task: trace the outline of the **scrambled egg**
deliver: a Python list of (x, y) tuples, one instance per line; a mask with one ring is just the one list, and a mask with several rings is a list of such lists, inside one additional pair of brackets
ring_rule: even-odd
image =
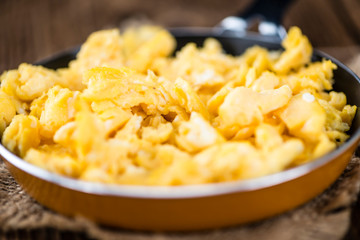
[(5, 72), (1, 75), (0, 104), (0, 131), (3, 145), (27, 161), (50, 171), (82, 180), (121, 184), (156, 185), (176, 185), (197, 184), (254, 178), (281, 171), (287, 168), (313, 160), (327, 153), (346, 141), (356, 107), (347, 105), (346, 94), (332, 91), (333, 71), (337, 66), (329, 60), (311, 63), (312, 48), (308, 40), (297, 27), (291, 28), (283, 42), (284, 52), (272, 52), (258, 46), (251, 47), (242, 56), (232, 56), (224, 53), (219, 42), (214, 39), (207, 39), (201, 48), (190, 42), (172, 57), (176, 40), (164, 29), (150, 25), (134, 29), (129, 29), (122, 34), (117, 30), (105, 30), (93, 33), (83, 45), (75, 60), (70, 63), (68, 68), (52, 70), (23, 63), (18, 69)]

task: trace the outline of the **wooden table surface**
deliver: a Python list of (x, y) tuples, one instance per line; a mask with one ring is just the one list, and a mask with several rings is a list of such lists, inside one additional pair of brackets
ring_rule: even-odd
[[(0, 72), (10, 68), (15, 68), (22, 62), (33, 62), (75, 45), (81, 44), (91, 32), (104, 28), (118, 27), (128, 20), (134, 18), (149, 19), (155, 23), (168, 27), (185, 26), (214, 26), (227, 16), (243, 11), (253, 1), (249, 0), (206, 0), (169, 0), (165, 1), (159, 0), (146, 1), (136, 0), (129, 1), (125, 0), (30, 0), (0, 0)], [(327, 49), (335, 47), (341, 49), (341, 53), (331, 52), (334, 56), (343, 60), (349, 57), (360, 44), (360, 0), (298, 0), (293, 2), (286, 12), (282, 22), (286, 28), (293, 25), (299, 26), (308, 37), (316, 48)]]
[[(130, 19), (150, 20), (154, 23), (168, 27), (187, 26), (204, 26), (209, 27), (214, 26), (227, 16), (235, 14), (242, 11), (251, 4), (253, 0), (205, 0), (158, 0), (148, 1), (134, 0), (130, 1), (126, 0), (18, 0), (0, 0), (0, 73), (7, 69), (16, 68), (22, 62), (32, 63), (65, 49), (82, 43), (90, 33), (96, 30), (113, 27), (121, 27)], [(283, 24), (286, 28), (295, 25), (299, 26), (309, 38), (315, 47), (324, 50), (340, 60), (345, 61), (349, 59), (359, 52), (360, 40), (360, 0), (297, 0), (292, 3), (284, 15)], [(57, 231), (47, 229), (48, 237)], [(74, 237), (73, 233), (64, 233), (67, 237)]]

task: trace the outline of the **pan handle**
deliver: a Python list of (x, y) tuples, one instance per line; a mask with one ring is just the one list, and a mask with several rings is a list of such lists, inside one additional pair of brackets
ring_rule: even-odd
[(227, 17), (221, 21), (217, 26), (225, 30), (244, 32), (248, 31), (253, 29), (257, 23), (257, 31), (262, 35), (280, 37), (278, 38), (283, 39), (286, 35), (286, 30), (281, 24), (282, 19), (285, 11), (294, 0), (255, 0), (252, 5), (243, 12), (235, 16), (231, 16)]

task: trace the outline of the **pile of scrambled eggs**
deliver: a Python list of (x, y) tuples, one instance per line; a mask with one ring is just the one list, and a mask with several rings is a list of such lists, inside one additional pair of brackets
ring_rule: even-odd
[(181, 185), (219, 182), (253, 178), (277, 172), (315, 159), (333, 150), (348, 138), (347, 134), (357, 107), (348, 105), (344, 93), (332, 91), (333, 71), (337, 66), (329, 60), (311, 63), (312, 47), (307, 39), (297, 27), (291, 28), (283, 43), (284, 51), (270, 51), (258, 46), (250, 47), (242, 56), (232, 56), (224, 53), (219, 41), (209, 38), (200, 49), (193, 43), (189, 43), (172, 57), (176, 43), (174, 37), (161, 27), (144, 26), (127, 30), (122, 34), (117, 30), (105, 30), (93, 33), (82, 46), (76, 60), (71, 61), (68, 68), (53, 70), (24, 63), (18, 69), (5, 72), (1, 75), (0, 108), (0, 130), (3, 146), (31, 163), (56, 173), (83, 180), (119, 184), (156, 185)]

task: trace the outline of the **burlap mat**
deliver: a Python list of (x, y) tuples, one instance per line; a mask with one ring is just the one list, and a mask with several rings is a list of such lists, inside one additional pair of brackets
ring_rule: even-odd
[[(158, 240), (168, 240), (221, 239), (225, 240), (238, 239), (256, 240), (261, 239), (274, 239), (281, 240), (290, 239), (294, 240), (309, 239), (343, 239), (350, 226), (351, 205), (355, 202), (359, 191), (360, 181), (360, 158), (355, 155), (342, 175), (329, 189), (311, 201), (300, 207), (279, 216), (249, 225), (207, 231), (184, 233), (157, 233), (139, 232), (120, 229), (111, 229), (99, 226), (87, 220), (78, 218), (74, 219), (65, 217), (43, 207), (27, 195), (11, 176), (4, 164), (0, 159), (0, 231), (4, 232), (28, 230), (55, 229), (63, 231), (78, 232), (90, 238), (101, 239)], [(348, 61), (348, 66), (360, 75), (360, 55)]]

